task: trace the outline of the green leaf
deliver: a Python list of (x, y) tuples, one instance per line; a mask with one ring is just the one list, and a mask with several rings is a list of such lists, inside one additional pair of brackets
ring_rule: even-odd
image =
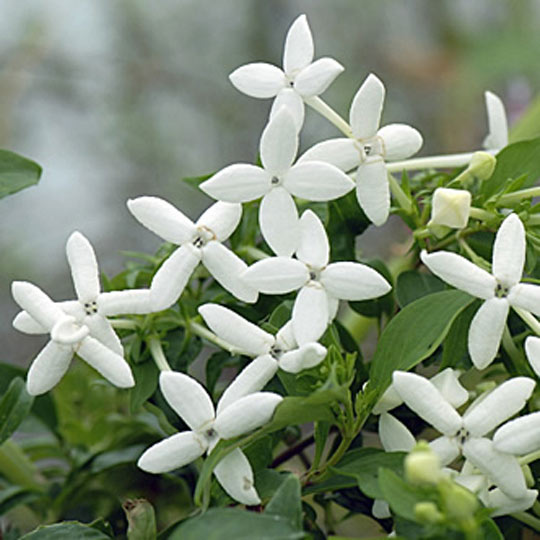
[(122, 505), (128, 521), (127, 540), (155, 540), (157, 535), (155, 512), (153, 506), (145, 499), (126, 500)]
[(203, 515), (187, 520), (175, 529), (169, 537), (169, 540), (270, 540), (297, 540), (305, 538), (305, 533), (299, 531), (292, 526), (288, 519), (274, 515), (260, 514), (232, 508), (212, 508)]
[(25, 384), (22, 379), (17, 377), (11, 383), (6, 392), (3, 396), (0, 402), (0, 445), (11, 436), (29, 413), (33, 403), (33, 398), (26, 390)]
[(98, 530), (78, 522), (63, 522), (57, 524), (46, 526), (40, 526), (35, 530), (21, 537), (21, 540), (99, 540), (110, 539), (111, 537)]
[(396, 295), (398, 303), (401, 308), (426, 295), (444, 290), (445, 286), (444, 282), (432, 274), (414, 270), (402, 272), (397, 278), (396, 283)]
[(8, 510), (13, 507), (26, 504), (44, 496), (43, 493), (28, 489), (24, 487), (12, 485), (4, 489), (0, 490), (0, 515), (5, 515)]
[(42, 169), (37, 163), (12, 152), (5, 150), (0, 150), (0, 199), (14, 193), (38, 183), (41, 175)]
[(473, 302), (474, 298), (459, 290), (450, 290), (427, 295), (404, 307), (389, 323), (382, 334), (372, 361), (370, 382), (368, 388), (376, 392), (371, 396), (375, 403), (390, 383), (393, 371), (398, 370), (409, 370), (432, 354), (441, 343), (447, 334), (453, 322), (462, 311)]
[(524, 112), (513, 126), (510, 132), (510, 142), (515, 142), (534, 138), (540, 136), (540, 96), (538, 96), (528, 107), (526, 111)]
[(93, 459), (91, 466), (91, 472), (95, 474), (120, 465), (136, 463), (141, 454), (147, 449), (148, 445), (144, 444), (139, 444), (120, 449), (108, 451), (98, 455), (97, 457)]
[(140, 407), (151, 397), (157, 388), (159, 376), (159, 371), (153, 361), (147, 361), (139, 364), (135, 364), (132, 366), (132, 370), (136, 384), (130, 391), (130, 411), (132, 414), (137, 412)]
[(474, 301), (471, 305), (464, 309), (454, 321), (443, 343), (443, 351), (440, 370), (450, 367), (458, 368), (463, 367), (469, 368), (471, 364), (467, 354), (468, 348), (468, 335), (471, 321), (478, 309), (478, 302)]
[(301, 494), (301, 487), (298, 478), (293, 474), (289, 474), (288, 476), (277, 490), (265, 509), (265, 514), (277, 516), (284, 518), (289, 521), (294, 530), (301, 530), (302, 517)]

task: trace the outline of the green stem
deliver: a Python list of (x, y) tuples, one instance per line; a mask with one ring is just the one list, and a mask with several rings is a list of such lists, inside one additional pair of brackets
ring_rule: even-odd
[(0, 447), (0, 473), (12, 483), (16, 485), (37, 491), (44, 491), (44, 487), (40, 484), (36, 478), (37, 471), (33, 464), (15, 442), (11, 440), (6, 440)]
[(138, 326), (136, 322), (128, 319), (110, 319), (110, 322), (113, 327), (113, 328), (122, 329), (136, 329)]
[(513, 518), (518, 520), (525, 524), (534, 530), (540, 532), (540, 519), (536, 518), (530, 514), (523, 512), (516, 513), (510, 514)]
[(468, 165), (475, 152), (470, 152), (468, 153), (464, 153), (416, 158), (395, 162), (387, 163), (387, 168), (389, 172), (400, 172), (406, 170), (417, 170), (443, 168), (453, 168)]
[(519, 458), (518, 459), (520, 465), (526, 465), (535, 461), (540, 458), (540, 450), (536, 451), (526, 455)]
[(530, 188), (503, 195), (498, 199), (497, 204), (499, 206), (510, 204), (521, 201), (522, 199), (540, 196), (540, 187), (534, 187)]
[(206, 328), (199, 324), (194, 322), (190, 322), (188, 327), (192, 333), (207, 340), (228, 352), (233, 355), (241, 354), (245, 352), (226, 341), (220, 338), (215, 334)]
[(160, 371), (171, 371), (171, 368), (165, 356), (160, 339), (155, 336), (150, 336), (146, 341), (151, 353), (153, 359), (156, 365)]
[(473, 207), (470, 208), (470, 214), (469, 212), (470, 217), (483, 221), (487, 221), (493, 219), (494, 215), (491, 213), (485, 210), (479, 208)]
[(305, 98), (304, 102), (316, 111), (329, 121), (336, 127), (346, 136), (350, 138), (353, 138), (352, 130), (347, 122), (336, 112), (320, 98), (317, 95), (309, 98)]
[(255, 260), (261, 260), (271, 257), (267, 253), (253, 246), (244, 245), (239, 247), (236, 254), (248, 256)]
[(536, 225), (540, 225), (540, 216), (539, 214), (535, 214), (530, 216), (529, 216), (527, 220), (527, 224), (532, 226)]
[(516, 369), (523, 365), (523, 360), (521, 355), (513, 340), (507, 325), (506, 324), (503, 331), (502, 342), (504, 348), (510, 357)]
[(520, 317), (536, 334), (540, 336), (540, 322), (529, 312), (523, 309), (513, 306), (512, 306), (514, 310)]
[(392, 174), (388, 174), (389, 183), (392, 194), (399, 204), (402, 209), (406, 212), (410, 214), (413, 208), (410, 200), (403, 190), (400, 185)]

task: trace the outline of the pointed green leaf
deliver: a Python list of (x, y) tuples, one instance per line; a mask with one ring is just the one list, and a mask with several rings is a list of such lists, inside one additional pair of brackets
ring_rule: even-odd
[(23, 189), (31, 186), (37, 184), (41, 175), (42, 169), (37, 163), (12, 152), (5, 150), (0, 150), (0, 199), (6, 196), (17, 192)]
[(11, 436), (29, 413), (33, 403), (33, 397), (28, 394), (24, 381), (17, 376), (11, 383), (0, 402), (0, 445)]
[(276, 492), (268, 504), (265, 510), (265, 514), (270, 515), (279, 516), (288, 520), (292, 527), (297, 530), (301, 530), (302, 517), (301, 494), (301, 487), (298, 479), (294, 474), (290, 474)]

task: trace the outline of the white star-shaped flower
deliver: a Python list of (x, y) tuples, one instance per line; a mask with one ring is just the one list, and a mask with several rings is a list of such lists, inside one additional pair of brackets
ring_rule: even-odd
[[(77, 300), (63, 301), (57, 304), (67, 315), (74, 317), (77, 323), (88, 328), (91, 336), (97, 339), (117, 354), (123, 356), (123, 346), (106, 317), (123, 314), (146, 314), (152, 311), (150, 303), (150, 290), (132, 290), (101, 292), (99, 277), (99, 270), (93, 247), (85, 236), (76, 231), (70, 235), (66, 244), (66, 252), (72, 275)], [(13, 325), (17, 330), (31, 334), (43, 334), (48, 333), (49, 329), (40, 324), (25, 311), (21, 311), (14, 319)]]
[(180, 246), (162, 265), (153, 278), (150, 289), (152, 306), (155, 312), (168, 308), (179, 298), (197, 265), (202, 262), (211, 275), (227, 290), (236, 297), (245, 302), (255, 302), (258, 296), (257, 291), (238, 277), (248, 267), (241, 259), (223, 244), (235, 230), (241, 218), (242, 208), (240, 204), (233, 204), (226, 202), (218, 202), (209, 207), (200, 217), (195, 224), (181, 212), (165, 200), (155, 197), (144, 196), (127, 201), (128, 208), (138, 221), (150, 230), (165, 240)]
[(237, 68), (229, 77), (233, 85), (242, 92), (252, 97), (259, 98), (275, 98), (271, 114), (275, 113), (280, 107), (286, 106), (294, 116), (296, 129), (300, 131), (304, 118), (304, 100), (319, 95), (324, 92), (333, 81), (345, 68), (335, 60), (327, 57), (314, 61), (314, 47), (312, 35), (305, 15), (300, 15), (291, 25), (286, 38), (283, 57), (283, 70), (269, 63), (251, 63)]
[(27, 390), (32, 395), (38, 395), (46, 392), (55, 386), (67, 371), (74, 353), (78, 355), (113, 384), (122, 388), (133, 387), (134, 380), (129, 366), (121, 355), (110, 349), (97, 339), (90, 336), (90, 328), (86, 325), (81, 323), (74, 317), (66, 314), (60, 306), (52, 301), (46, 294), (33, 284), (26, 282), (12, 282), (12, 293), (15, 300), (19, 305), (37, 325), (50, 333), (51, 339), (34, 360), (28, 372), (27, 379)]
[(508, 145), (508, 124), (504, 105), (501, 99), (496, 95), (489, 91), (485, 91), (485, 98), (488, 121), (488, 134), (484, 140), (484, 148), (493, 151), (498, 151)]
[(292, 311), (292, 325), (296, 342), (300, 345), (318, 341), (337, 311), (338, 299), (356, 301), (375, 298), (390, 292), (391, 286), (378, 272), (368, 266), (354, 262), (339, 262), (329, 264), (329, 248), (328, 239), (322, 223), (313, 211), (306, 210), (300, 220), (300, 243), (296, 255), (296, 259), (280, 256), (263, 259), (250, 266), (244, 275), (245, 280), (264, 294), (285, 294), (299, 289)]
[(497, 232), (493, 248), (492, 274), (477, 266), (465, 258), (452, 252), (440, 251), (429, 254), (424, 251), (420, 255), (425, 265), (437, 276), (451, 285), (485, 301), (474, 316), (469, 330), (468, 341), (469, 353), (474, 364), (479, 369), (485, 369), (494, 359), (498, 350), (510, 306), (523, 309), (540, 316), (540, 286), (527, 283), (520, 283), (524, 266), (526, 249), (525, 232), (522, 222), (516, 214), (511, 214), (503, 222)]
[(286, 108), (282, 108), (270, 121), (263, 132), (260, 143), (260, 154), (262, 167), (249, 164), (234, 164), (227, 167), (199, 186), (202, 190), (215, 199), (235, 203), (246, 202), (262, 198), (259, 209), (259, 224), (263, 237), (277, 255), (290, 256), (297, 249), (299, 236), (298, 212), (292, 195), (311, 201), (327, 201), (343, 196), (353, 188), (354, 184), (343, 172), (333, 165), (319, 161), (307, 161), (293, 165), (298, 150), (298, 139), (293, 118)]
[(414, 154), (421, 148), (423, 141), (421, 134), (415, 129), (405, 124), (392, 124), (379, 128), (386, 89), (377, 76), (370, 74), (357, 92), (351, 105), (349, 116), (353, 137), (332, 139), (317, 144), (303, 154), (299, 160), (300, 164), (305, 160), (319, 160), (334, 164), (344, 172), (356, 168), (356, 191), (358, 202), (369, 219), (377, 226), (384, 224), (388, 217), (390, 206), (390, 192), (386, 162), (406, 159)]
[(514, 499), (519, 499), (526, 496), (527, 489), (520, 465), (513, 451), (501, 451), (495, 442), (485, 437), (498, 426), (522, 409), (534, 390), (535, 383), (531, 378), (517, 377), (506, 381), (492, 391), (482, 395), (469, 406), (463, 415), (459, 414), (456, 409), (431, 382), (416, 374), (397, 371), (393, 375), (393, 386), (407, 406), (443, 435), (430, 443), (431, 447), (441, 458), (443, 465), (449, 464), (461, 454), (486, 475), (508, 496)]
[[(229, 439), (242, 435), (263, 425), (270, 420), (276, 407), (283, 398), (275, 393), (259, 392), (246, 395), (228, 403), (226, 407), (218, 403), (217, 415), (211, 400), (206, 391), (196, 380), (182, 373), (167, 371), (160, 374), (160, 389), (167, 402), (192, 430), (173, 435), (155, 444), (144, 452), (138, 461), (138, 466), (149, 473), (164, 473), (184, 466), (206, 453), (210, 453), (220, 439)], [(260, 500), (254, 485), (254, 478), (250, 463), (241, 449), (237, 448), (222, 459), (213, 471), (217, 479), (227, 493), (234, 499), (243, 504), (250, 505), (260, 504)]]

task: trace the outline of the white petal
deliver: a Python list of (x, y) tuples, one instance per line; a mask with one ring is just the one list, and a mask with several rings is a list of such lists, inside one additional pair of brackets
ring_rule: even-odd
[(469, 392), (463, 387), (459, 381), (460, 372), (451, 368), (447, 368), (433, 376), (430, 380), (438, 389), (444, 397), (451, 405), (457, 409), (469, 399)]
[(281, 369), (290, 373), (297, 373), (305, 369), (308, 369), (317, 365), (326, 357), (327, 352), (326, 348), (318, 343), (306, 343), (297, 349), (286, 352), (279, 360), (279, 366)]
[(459, 446), (455, 438), (451, 438), (444, 436), (435, 439), (429, 443), (430, 448), (438, 455), (441, 461), (441, 465), (444, 466), (448, 465), (454, 461), (461, 453)]
[(253, 430), (269, 422), (273, 415), (275, 409), (283, 398), (277, 394), (266, 392), (257, 392), (241, 398), (235, 401), (226, 408), (222, 410), (215, 420), (214, 427), (221, 438), (228, 439), (238, 436)]
[(468, 348), (471, 359), (476, 368), (481, 370), (488, 366), (496, 357), (500, 344), (509, 309), (509, 302), (504, 298), (492, 298), (483, 303), (476, 313), (471, 323), (468, 335)]
[(302, 215), (300, 222), (300, 229), (301, 237), (300, 245), (296, 254), (299, 259), (309, 265), (310, 267), (319, 269), (324, 267), (328, 264), (329, 258), (329, 246), (327, 234), (319, 217), (312, 210), (306, 210)]
[(246, 396), (262, 390), (267, 383), (273, 378), (278, 369), (278, 362), (268, 354), (258, 357), (245, 367), (228, 387), (222, 395), (217, 406), (217, 416), (236, 401)]
[(488, 120), (488, 134), (484, 141), (484, 147), (488, 149), (499, 150), (506, 146), (508, 143), (508, 128), (506, 114), (504, 106), (500, 98), (490, 91), (485, 92), (485, 97)]
[(493, 258), (492, 271), (497, 280), (508, 287), (511, 287), (519, 282), (521, 278), (525, 261), (525, 253), (526, 249), (525, 232), (523, 224), (520, 219), (516, 214), (510, 214), (502, 223), (496, 235), (493, 250)]
[(164, 262), (155, 275), (151, 284), (151, 301), (153, 311), (161, 311), (171, 306), (180, 297), (194, 270), (200, 261), (201, 257), (201, 251), (195, 248), (190, 244), (185, 244), (179, 248)]
[(292, 320), (295, 339), (299, 345), (318, 341), (328, 326), (328, 303), (326, 291), (318, 282), (311, 281), (300, 290), (295, 301), (292, 312)]
[(530, 414), (517, 418), (508, 422), (499, 428), (495, 433), (493, 437), (494, 447), (499, 451), (516, 455), (523, 455), (540, 450), (540, 412), (535, 412)]
[(483, 395), (468, 408), (463, 417), (463, 426), (474, 436), (482, 436), (491, 431), (499, 425), (522, 409), (534, 390), (535, 385), (535, 381), (526, 377), (516, 377), (506, 381), (487, 394)]
[(73, 351), (71, 347), (63, 346), (50, 340), (34, 360), (27, 374), (27, 390), (30, 395), (40, 395), (52, 389), (60, 380), (66, 372), (69, 366), (73, 355)]
[(383, 448), (388, 452), (398, 452), (396, 451), (410, 452), (416, 444), (416, 441), (413, 435), (405, 425), (393, 416), (387, 413), (382, 413), (379, 419), (379, 435)]
[(242, 206), (238, 203), (231, 203), (219, 201), (211, 206), (201, 215), (196, 224), (199, 227), (203, 227), (211, 231), (215, 236), (218, 241), (222, 242), (228, 239), (237, 227), (240, 221), (242, 214)]
[(299, 133), (303, 126), (305, 114), (305, 106), (302, 97), (292, 88), (288, 87), (280, 90), (273, 102), (270, 113), (270, 119), (272, 119), (283, 106), (287, 109), (294, 119), (296, 127), (297, 133)]
[(248, 267), (245, 262), (225, 246), (219, 242), (215, 241), (209, 241), (202, 249), (202, 261), (205, 266), (213, 277), (227, 290), (237, 298), (245, 302), (252, 303), (257, 301), (258, 297), (258, 292), (244, 281), (241, 277)]
[(57, 321), (65, 317), (65, 314), (60, 307), (56, 304), (40, 289), (36, 286), (28, 282), (16, 281), (12, 283), (12, 293), (13, 297), (20, 307), (28, 313), (37, 323), (45, 328), (49, 331), (53, 328)]
[(527, 490), (523, 474), (520, 466), (516, 458), (510, 455), (497, 451), (493, 446), (492, 441), (484, 438), (470, 438), (463, 446), (463, 453), (465, 457), (471, 461), (473, 465), (485, 474), (507, 495), (513, 498), (520, 498), (525, 496)]
[(73, 281), (78, 299), (82, 302), (92, 301), (96, 299), (100, 291), (100, 287), (98, 267), (96, 257), (93, 249), (89, 241), (80, 233), (76, 231), (70, 235), (66, 245), (66, 252), (71, 271)]
[(385, 88), (381, 80), (373, 74), (370, 74), (359, 89), (353, 99), (350, 111), (350, 123), (354, 136), (360, 139), (367, 139), (375, 136), (379, 127), (382, 110), (385, 94)]
[(393, 161), (406, 159), (419, 151), (423, 143), (423, 138), (419, 131), (409, 125), (397, 123), (385, 126), (377, 132), (377, 136), (383, 140), (384, 150), (383, 154), (386, 161)]
[[(83, 324), (84, 320), (87, 316), (83, 304), (77, 300), (69, 300), (56, 303), (61, 309), (64, 313), (75, 318), (78, 323)], [(100, 297), (98, 297), (97, 302), (98, 308), (98, 312), (102, 315), (100, 308)]]
[(462, 427), (462, 420), (460, 416), (452, 406), (447, 402), (439, 391), (431, 382), (416, 374), (399, 371), (395, 371), (393, 375), (393, 383), (396, 390), (407, 405), (411, 409), (440, 432), (446, 435), (453, 435)]
[(210, 329), (222, 339), (238, 348), (246, 354), (252, 356), (257, 356), (266, 354), (274, 344), (275, 338), (271, 335), (226, 307), (216, 304), (209, 303), (199, 307), (199, 312)]
[(358, 144), (355, 140), (348, 138), (336, 138), (323, 141), (313, 146), (301, 155), (297, 162), (300, 163), (311, 161), (322, 161), (333, 165), (345, 172), (349, 171), (356, 167), (360, 164), (361, 155)]
[(90, 331), (90, 335), (100, 341), (104, 345), (120, 356), (124, 355), (123, 347), (119, 338), (112, 327), (110, 322), (106, 318), (99, 314), (96, 314), (86, 317), (84, 323)]
[(282, 70), (275, 66), (267, 63), (251, 63), (239, 67), (229, 75), (230, 82), (240, 91), (252, 97), (259, 98), (270, 98), (275, 96), (286, 84), (286, 80), (285, 75)]
[(388, 178), (388, 173), (384, 161), (379, 157), (374, 157), (367, 160), (359, 166), (356, 175), (357, 188), (356, 192), (358, 202), (365, 214), (375, 225), (380, 226), (384, 224), (388, 217), (390, 206), (390, 194)]
[(517, 499), (509, 497), (503, 493), (500, 489), (495, 489), (490, 491), (484, 501), (483, 501), (486, 506), (495, 510), (489, 516), (494, 517), (522, 512), (533, 506), (538, 496), (538, 490), (527, 489), (526, 493), (524, 496)]
[(304, 263), (287, 257), (281, 257), (277, 256), (259, 261), (250, 266), (243, 276), (249, 284), (261, 292), (267, 294), (285, 294), (298, 289), (304, 285), (309, 279), (309, 272)]
[(151, 294), (149, 289), (128, 289), (120, 291), (112, 291), (100, 294), (97, 299), (98, 313), (104, 316), (109, 316), (125, 314), (147, 314), (152, 312)]
[(330, 323), (334, 320), (338, 313), (339, 303), (339, 299), (336, 298), (327, 291), (328, 301), (328, 307), (329, 323)]
[(303, 14), (296, 18), (287, 33), (284, 47), (283, 58), (283, 65), (285, 73), (292, 77), (300, 70), (304, 68), (313, 61), (314, 53), (314, 47), (313, 40), (306, 16)]
[(298, 149), (298, 134), (295, 119), (285, 106), (274, 114), (263, 131), (260, 142), (260, 156), (262, 164), (268, 173), (273, 176), (281, 176), (290, 168), (296, 156)]
[(206, 443), (202, 438), (192, 431), (188, 431), (173, 435), (155, 444), (146, 450), (140, 457), (137, 463), (138, 467), (147, 472), (157, 474), (171, 471), (187, 465), (202, 455), (206, 449)]
[(507, 298), (510, 304), (510, 305), (527, 310), (540, 317), (540, 286), (529, 283), (519, 283), (511, 288), (510, 292)]
[(328, 57), (324, 57), (314, 62), (300, 71), (296, 77), (294, 83), (294, 87), (297, 92), (304, 97), (308, 97), (317, 96), (324, 92), (336, 78), (339, 74), (343, 72), (344, 68), (340, 63), (333, 59)]
[(177, 245), (182, 244), (192, 239), (195, 232), (195, 228), (192, 221), (170, 203), (162, 199), (155, 197), (146, 196), (133, 199), (127, 201), (128, 208), (137, 220), (147, 228), (165, 240)]
[(242, 504), (249, 505), (257, 505), (261, 502), (254, 485), (254, 478), (251, 466), (247, 458), (240, 448), (236, 448), (222, 459), (214, 468), (213, 472), (220, 484), (230, 497)]
[(78, 323), (74, 317), (69, 316), (65, 316), (57, 322), (53, 328), (52, 328), (50, 333), (52, 340), (60, 344), (74, 346), (83, 340), (89, 333), (89, 328), (85, 325)]
[(259, 209), (259, 223), (262, 235), (267, 243), (276, 254), (280, 256), (289, 257), (296, 251), (299, 243), (300, 230), (298, 214), (295, 202), (287, 190), (280, 186), (270, 190), (262, 199)]
[(382, 519), (391, 518), (391, 514), (388, 503), (381, 499), (375, 499), (373, 504), (372, 511), (371, 510), (373, 516), (378, 519)]
[(525, 349), (528, 360), (533, 370), (538, 377), (540, 377), (540, 338), (531, 336), (529, 336), (525, 342)]
[(277, 347), (283, 350), (288, 351), (294, 349), (298, 347), (294, 334), (292, 320), (290, 320), (282, 326), (275, 336), (275, 343)]
[(13, 320), (12, 324), (15, 329), (24, 333), (31, 334), (44, 334), (48, 333), (48, 329), (43, 326), (33, 319), (25, 310), (19, 312)]
[(488, 299), (493, 298), (496, 284), (495, 278), (490, 274), (463, 257), (452, 252), (440, 251), (428, 254), (426, 251), (421, 251), (421, 260), (429, 269), (434, 274), (449, 284), (474, 296), (484, 299)]
[(184, 373), (169, 371), (163, 371), (160, 375), (159, 383), (162, 394), (173, 409), (193, 431), (197, 431), (214, 420), (214, 408), (211, 400), (206, 391), (199, 382)]
[(217, 200), (235, 203), (246, 202), (257, 199), (264, 195), (271, 188), (271, 175), (263, 169), (255, 165), (239, 163), (241, 164), (234, 164), (224, 168), (209, 179), (200, 184), (200, 189), (207, 194)]
[(372, 413), (377, 415), (395, 408), (403, 403), (403, 401), (401, 397), (396, 390), (392, 383), (385, 391), (373, 409)]
[(391, 290), (391, 286), (382, 275), (375, 270), (367, 266), (360, 263), (348, 262), (339, 262), (331, 264), (321, 272), (320, 280), (329, 293), (337, 298), (344, 300), (359, 301), (380, 297), (387, 293)]
[(324, 201), (333, 200), (346, 194), (354, 188), (354, 184), (350, 178), (342, 171), (333, 165), (319, 161), (304, 161), (293, 166), (285, 175), (283, 179), (283, 185), (290, 193), (298, 197), (312, 201)]
[(76, 350), (77, 355), (81, 357), (86, 362), (114, 385), (120, 388), (129, 388), (134, 386), (135, 382), (129, 365), (122, 356), (114, 352), (97, 340), (89, 336), (82, 340), (81, 344)]

